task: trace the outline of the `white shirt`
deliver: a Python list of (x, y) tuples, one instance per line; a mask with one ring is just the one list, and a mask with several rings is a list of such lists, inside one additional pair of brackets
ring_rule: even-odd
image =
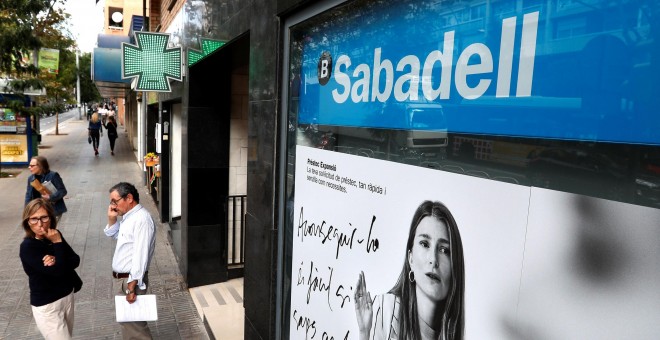
[(106, 235), (117, 240), (115, 251), (112, 262), (112, 268), (114, 272), (121, 273), (130, 273), (127, 282), (138, 280), (137, 285), (143, 290), (147, 288), (143, 281), (144, 273), (148, 270), (155, 248), (155, 225), (151, 216), (148, 211), (139, 204), (122, 216), (121, 221), (118, 219), (116, 223), (111, 226), (107, 225), (104, 229)]

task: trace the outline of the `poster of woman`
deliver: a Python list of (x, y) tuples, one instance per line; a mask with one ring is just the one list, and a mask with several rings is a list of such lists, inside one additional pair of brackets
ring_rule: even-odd
[(297, 155), (294, 212), (290, 338), (295, 339), (428, 339), (494, 338), (502, 332), (500, 324), (491, 316), (504, 310), (515, 314), (516, 300), (503, 300), (491, 292), (514, 286), (519, 282), (523, 251), (527, 212), (526, 206), (529, 199), (529, 188), (462, 175), (306, 147), (297, 146)]

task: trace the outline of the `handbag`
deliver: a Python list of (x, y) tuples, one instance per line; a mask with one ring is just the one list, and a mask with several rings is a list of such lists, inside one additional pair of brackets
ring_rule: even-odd
[(92, 139), (91, 136), (88, 136), (88, 143), (91, 144), (92, 143)]

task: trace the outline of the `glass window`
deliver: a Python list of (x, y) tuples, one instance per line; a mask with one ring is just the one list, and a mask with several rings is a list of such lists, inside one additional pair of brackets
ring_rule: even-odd
[[(454, 174), (525, 187), (528, 191), (542, 189), (656, 209), (660, 208), (660, 118), (657, 114), (657, 97), (660, 87), (655, 80), (657, 30), (651, 30), (648, 13), (660, 12), (660, 3), (631, 2), (622, 7), (609, 1), (494, 1), (470, 6), (464, 1), (401, 1), (379, 2), (360, 0), (343, 3), (289, 27), (286, 101), (287, 137), (287, 205), (285, 254), (290, 257), (301, 227), (292, 223), (301, 212), (294, 210), (296, 178), (305, 178), (309, 173), (296, 173), (297, 147), (305, 146), (331, 153), (378, 160), (379, 164), (402, 165), (434, 170), (438, 174)], [(282, 338), (288, 338), (289, 322), (305, 322), (305, 318), (286, 318)], [(296, 278), (287, 276), (285, 286), (296, 285)], [(358, 205), (362, 202), (347, 200), (346, 205)], [(283, 315), (292, 315), (289, 305)]]

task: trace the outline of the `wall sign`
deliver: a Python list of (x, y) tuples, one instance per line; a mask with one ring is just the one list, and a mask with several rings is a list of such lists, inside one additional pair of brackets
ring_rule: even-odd
[[(292, 58), (302, 61), (300, 69), (294, 71), (300, 90), (299, 123), (392, 129), (411, 129), (402, 108), (411, 104), (442, 104), (443, 126), (431, 125), (413, 127), (424, 130), (444, 130), (456, 133), (660, 145), (660, 117), (654, 104), (659, 88), (654, 79), (657, 67), (653, 58), (657, 37), (646, 19), (621, 20), (615, 24), (604, 24), (599, 19), (604, 11), (618, 18), (637, 18), (637, 13), (649, 13), (642, 3), (619, 8), (607, 1), (595, 1), (600, 8), (573, 3), (570, 10), (551, 1), (538, 6), (516, 9), (516, 1), (498, 1), (489, 8), (483, 3), (468, 6), (448, 1), (419, 1), (415, 11), (408, 8), (408, 3), (392, 2), (361, 12), (358, 20), (341, 17), (330, 25), (307, 30), (292, 45)], [(580, 14), (575, 19), (569, 16), (578, 8)]]

